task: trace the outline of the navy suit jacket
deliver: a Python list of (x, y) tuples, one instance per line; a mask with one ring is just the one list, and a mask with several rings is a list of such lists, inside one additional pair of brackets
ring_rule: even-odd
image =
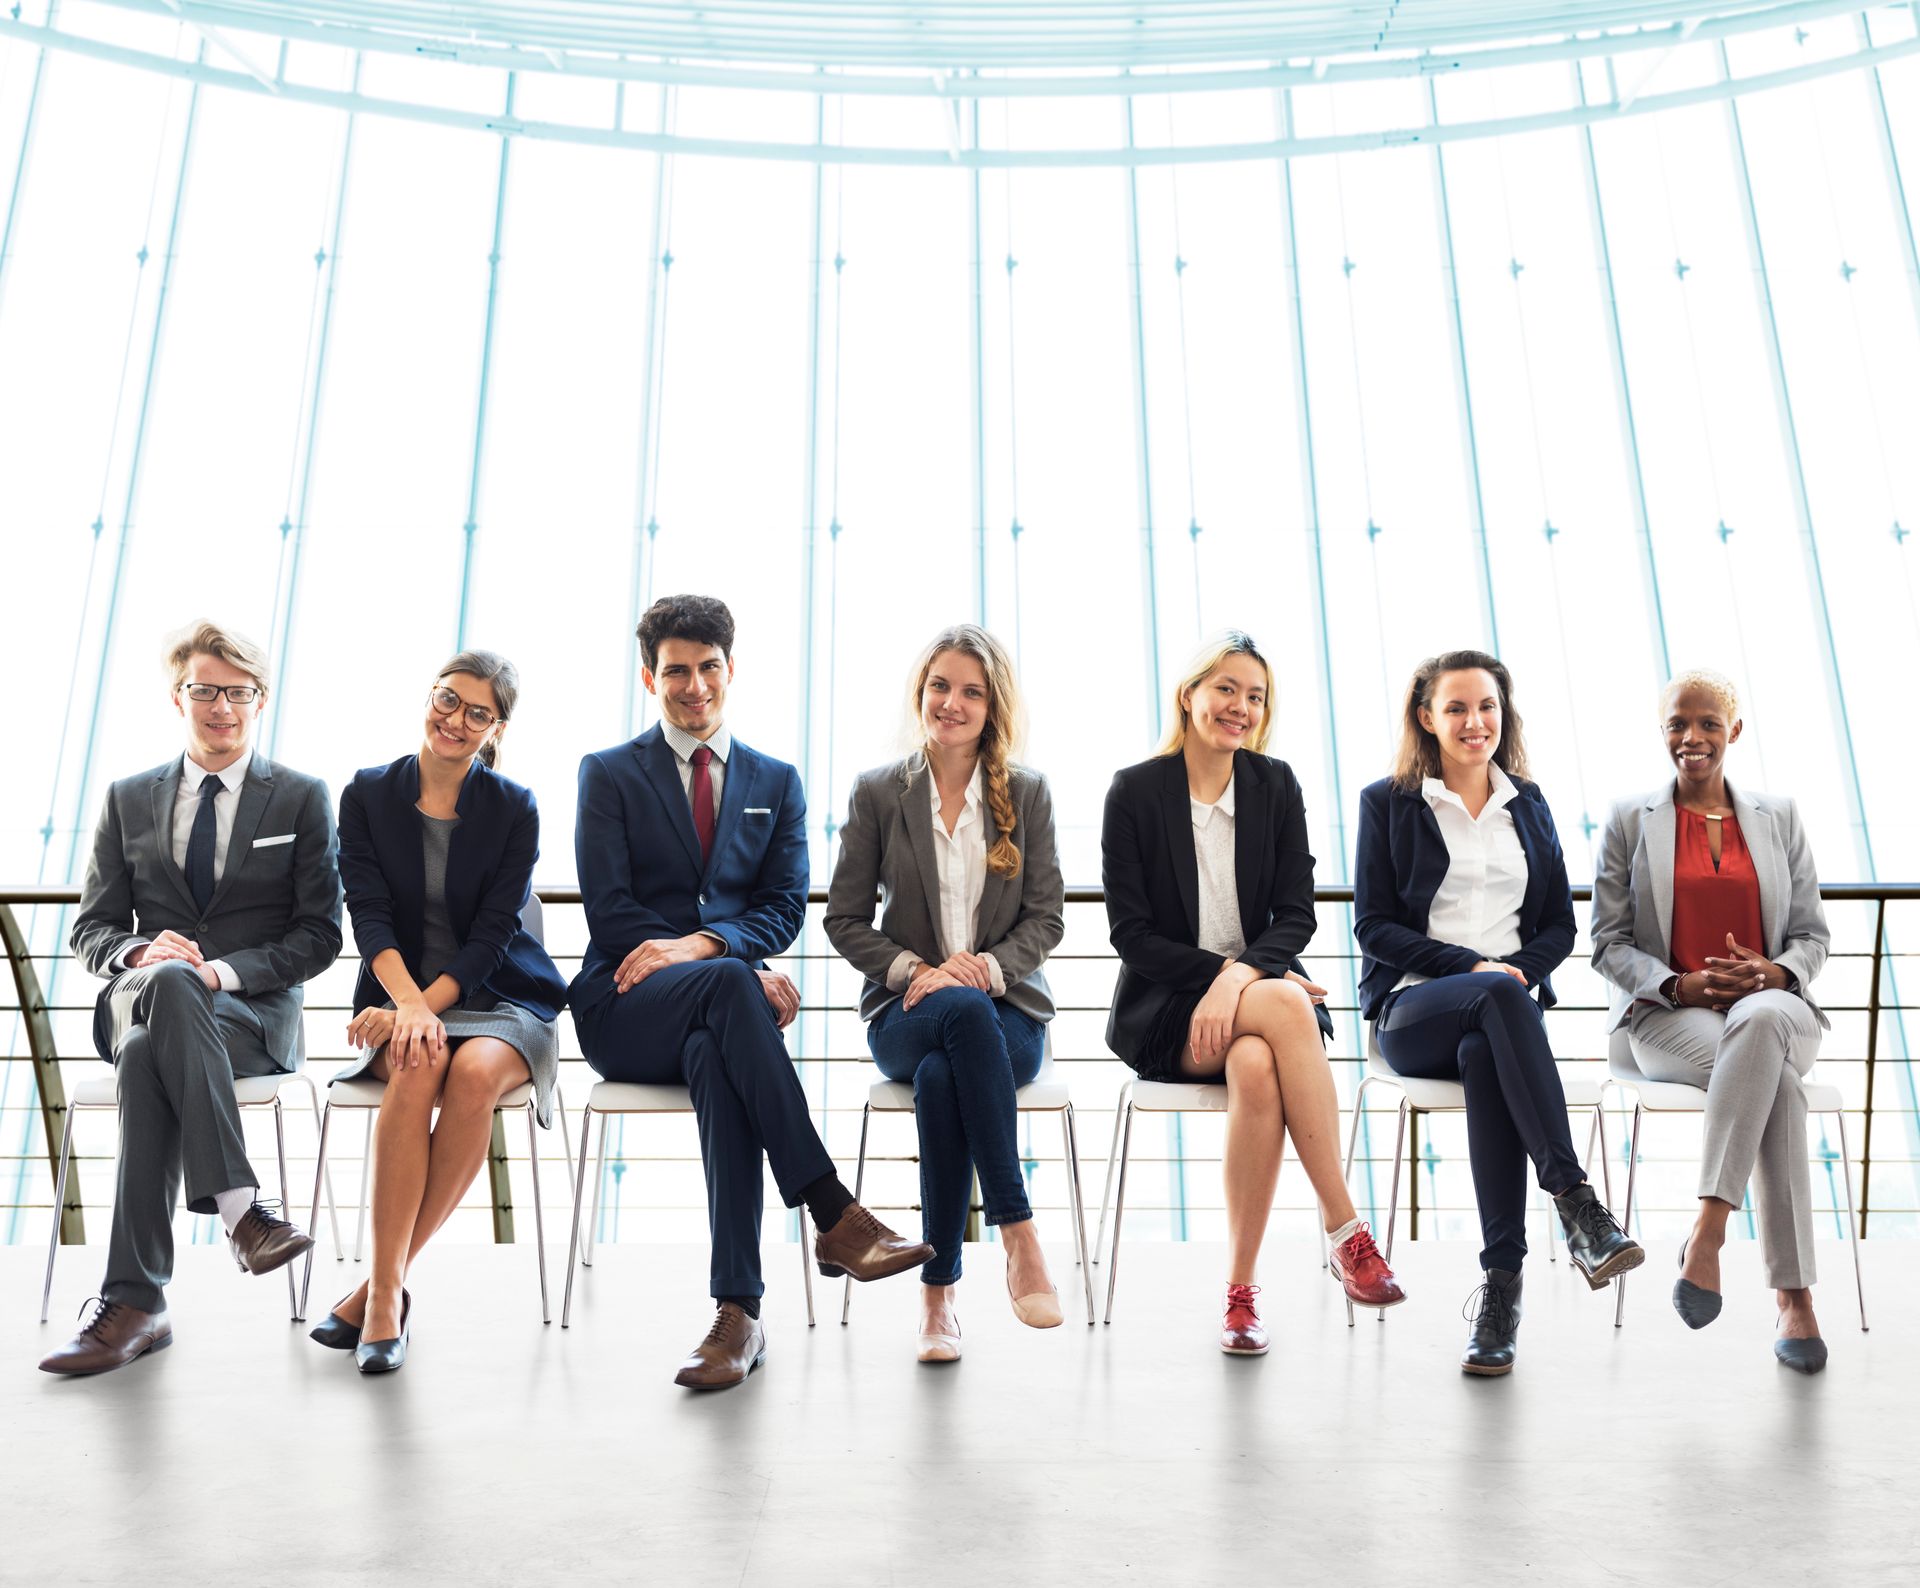
[(591, 941), (569, 993), (582, 1042), (591, 1045), (600, 1011), (613, 995), (614, 972), (641, 942), (709, 931), (724, 942), (727, 955), (756, 965), (786, 950), (802, 931), (809, 878), (804, 796), (797, 769), (733, 740), (725, 770), (711, 856), (705, 865), (675, 756), (657, 725), (628, 743), (585, 756), (580, 767), (575, 859)]
[[(442, 971), (460, 984), (462, 1003), (488, 994), (526, 1009), (544, 1020), (555, 1020), (565, 1001), (566, 985), (542, 945), (520, 925), (538, 852), (538, 812), (532, 792), (475, 761), (464, 782), (455, 808), (460, 821), (450, 837), (445, 891), (447, 915), (461, 952)], [(372, 971), (372, 959), (385, 949), (397, 949), (420, 986), (425, 887), (418, 756), (410, 755), (385, 766), (359, 770), (343, 792), (340, 811), (340, 867), (355, 939), (364, 961), (354, 993), (354, 1010), (383, 1005), (388, 997)]]
[[(1381, 1002), (1408, 971), (1432, 978), (1470, 972), (1487, 954), (1473, 946), (1444, 943), (1426, 936), (1432, 902), (1452, 863), (1437, 817), (1422, 795), (1405, 793), (1383, 778), (1362, 790), (1357, 839), (1354, 933), (1364, 954), (1360, 987), (1363, 1017), (1373, 1019)], [(1508, 804), (1530, 872), (1518, 919), (1522, 946), (1503, 960), (1521, 970), (1545, 1008), (1556, 1003), (1549, 976), (1573, 950), (1576, 927), (1566, 867), (1549, 806), (1536, 785), (1516, 778), (1517, 797)]]

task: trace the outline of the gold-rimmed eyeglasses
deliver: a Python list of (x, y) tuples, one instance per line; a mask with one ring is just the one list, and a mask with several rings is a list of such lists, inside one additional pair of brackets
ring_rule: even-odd
[(507, 720), (484, 707), (463, 701), (456, 691), (444, 686), (437, 686), (429, 692), (428, 705), (439, 714), (449, 717), (460, 711), (466, 724), (475, 732), (484, 732), (496, 724), (504, 724)]

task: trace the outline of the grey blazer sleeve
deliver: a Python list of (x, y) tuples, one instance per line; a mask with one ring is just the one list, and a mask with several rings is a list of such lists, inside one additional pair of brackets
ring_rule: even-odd
[(337, 843), (330, 798), (325, 783), (317, 778), (304, 779), (304, 796), (295, 823), (293, 890), (286, 932), (279, 939), (224, 955), (247, 995), (299, 986), (329, 968), (342, 947), (340, 876), (337, 861)]
[(1021, 819), (1027, 829), (1021, 837), (1022, 858), (1020, 911), (1014, 924), (1000, 941), (985, 946), (999, 964), (1006, 985), (1012, 987), (1034, 975), (1064, 935), (1064, 887), (1058, 859), (1050, 791), (1043, 775), (1032, 774), (1030, 797)]
[(1819, 892), (1817, 872), (1795, 801), (1783, 800), (1791, 891), (1784, 933), (1784, 946), (1775, 961), (1793, 975), (1803, 996), (1824, 965), (1829, 953), (1830, 937)]
[(92, 974), (108, 978), (120, 970), (120, 960), (130, 948), (148, 941), (133, 930), (134, 914), (131, 872), (127, 863), (117, 788), (110, 787), (103, 805), (85, 875), (79, 912), (70, 934), (70, 948)]
[(831, 879), (823, 927), (834, 950), (871, 981), (885, 985), (890, 967), (905, 949), (874, 927), (881, 855), (881, 842), (871, 777), (857, 779), (851, 795), (847, 820), (839, 832), (840, 848)]
[(1635, 918), (1637, 908), (1653, 909), (1652, 901), (1636, 901), (1630, 880), (1636, 838), (1627, 831), (1627, 813), (1640, 807), (1635, 803), (1614, 805), (1605, 824), (1593, 888), (1591, 916), (1592, 965), (1608, 982), (1633, 998), (1673, 1008), (1659, 988), (1673, 973), (1669, 965), (1635, 946)]

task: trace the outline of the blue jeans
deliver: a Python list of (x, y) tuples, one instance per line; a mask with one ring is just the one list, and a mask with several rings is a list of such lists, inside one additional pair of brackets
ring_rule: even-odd
[(920, 1147), (923, 1235), (936, 1251), (921, 1273), (928, 1285), (950, 1285), (960, 1278), (963, 1239), (974, 1171), (978, 1173), (987, 1222), (995, 1225), (1031, 1219), (1016, 1137), (1015, 1090), (1035, 1079), (1043, 1058), (1044, 1025), (976, 988), (941, 988), (907, 1011), (896, 1000), (868, 1025), (869, 1045), (880, 1070), (890, 1081), (913, 1082)]

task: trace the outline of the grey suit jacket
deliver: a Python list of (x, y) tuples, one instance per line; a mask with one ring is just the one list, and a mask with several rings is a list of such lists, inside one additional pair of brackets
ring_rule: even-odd
[[(835, 949), (867, 978), (859, 1006), (862, 1017), (870, 1020), (901, 995), (886, 988), (887, 971), (903, 950), (930, 964), (942, 960), (937, 927), (939, 888), (928, 772), (911, 758), (863, 773), (855, 782), (823, 925)], [(1010, 795), (1017, 814), (1013, 839), (1023, 858), (1020, 875), (1007, 879), (988, 869), (969, 952), (992, 953), (1002, 969), (1006, 1002), (1037, 1021), (1050, 1021), (1056, 1009), (1041, 966), (1063, 935), (1064, 886), (1058, 864), (1050, 796), (1044, 776), (1016, 766), (1010, 769)], [(999, 839), (991, 811), (983, 806), (988, 848)], [(873, 921), (876, 887), (882, 899), (879, 927)]]
[[(1594, 885), (1591, 923), (1592, 965), (1614, 986), (1608, 1030), (1625, 1026), (1636, 1001), (1672, 1007), (1659, 988), (1673, 973), (1670, 963), (1676, 821), (1672, 784), (1654, 793), (1615, 805), (1606, 823)], [(1727, 790), (1756, 870), (1765, 943), (1753, 946), (1794, 975), (1799, 993), (1824, 1028), (1829, 1022), (1809, 992), (1827, 957), (1830, 943), (1812, 855), (1794, 802), (1789, 798), (1739, 792), (1730, 783)]]
[[(331, 966), (341, 947), (341, 891), (330, 797), (323, 781), (268, 761), (256, 752), (242, 784), (221, 879), (204, 913), (196, 909), (190, 888), (172, 853), (172, 814), (184, 763), (182, 758), (110, 785), (97, 829), (69, 946), (91, 973), (110, 979), (96, 1006), (103, 1011), (127, 950), (168, 929), (196, 941), (206, 959), (223, 959), (239, 978), (238, 992), (259, 1016), (268, 1050), (291, 1068), (304, 1058), (301, 984)], [(112, 1062), (110, 1023), (96, 1017), (95, 1038), (102, 1057)]]

